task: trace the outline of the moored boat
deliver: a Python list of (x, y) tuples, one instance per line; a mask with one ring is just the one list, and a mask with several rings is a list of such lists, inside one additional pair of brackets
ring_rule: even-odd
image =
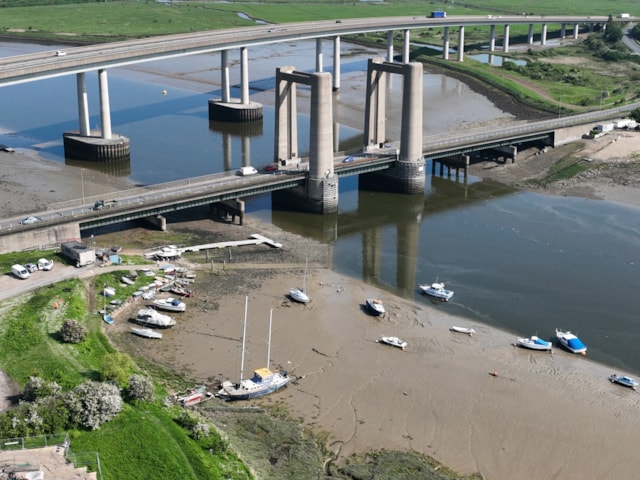
[(584, 355), (586, 354), (587, 348), (585, 345), (576, 335), (569, 331), (563, 331), (559, 329), (556, 329), (556, 335), (561, 345), (565, 347), (568, 350), (573, 353), (578, 353)]
[(105, 286), (104, 285), (103, 292), (104, 297), (111, 297), (115, 295), (116, 291), (115, 287)]
[(433, 297), (443, 301), (449, 301), (455, 293), (451, 290), (446, 289), (444, 283), (438, 282), (437, 281), (429, 285), (419, 285), (420, 290), (425, 294)]
[(623, 386), (636, 390), (637, 386), (638, 386), (638, 382), (630, 377), (626, 376), (619, 376), (614, 373), (608, 378), (612, 383), (616, 383)]
[(114, 322), (113, 318), (105, 312), (103, 310), (103, 321), (108, 324), (113, 324)]
[[(238, 384), (227, 380), (223, 382), (220, 389), (216, 394), (216, 396), (226, 400), (247, 400), (267, 395), (276, 391), (284, 387), (289, 383), (290, 379), (289, 375), (285, 372), (275, 372), (269, 369), (270, 359), (270, 344), (268, 350), (266, 367), (256, 369), (252, 378), (243, 380), (244, 359), (246, 336), (248, 297), (245, 298), (245, 311), (240, 378)], [(269, 341), (270, 343), (271, 331), (272, 315), (270, 315), (269, 328)]]
[(453, 327), (450, 327), (450, 330), (455, 332), (467, 334), (467, 335), (472, 336), (475, 332), (476, 331), (472, 328), (455, 326), (451, 326)]
[(527, 338), (518, 338), (515, 345), (525, 348), (536, 350), (551, 351), (553, 346), (551, 342), (542, 339), (536, 336), (532, 336)]
[(163, 338), (163, 334), (155, 331), (149, 328), (145, 328), (132, 326), (131, 329), (132, 333), (146, 338), (155, 339), (159, 339)]
[(393, 336), (382, 336), (378, 341), (378, 343), (381, 343), (399, 348), (403, 350), (408, 346), (407, 342), (402, 340), (397, 337)]
[(144, 308), (139, 310), (134, 321), (139, 324), (145, 326), (159, 328), (168, 328), (172, 327), (176, 324), (176, 320), (169, 316), (162, 314), (151, 308)]
[(305, 304), (309, 302), (310, 298), (306, 292), (305, 293), (306, 287), (306, 282), (308, 263), (308, 258), (305, 265), (305, 270), (303, 280), (303, 284), (302, 288), (294, 288), (290, 290), (289, 294), (290, 298), (297, 302)]
[(368, 310), (375, 316), (384, 316), (386, 312), (383, 302), (379, 299), (375, 298), (366, 299), (365, 304)]
[(133, 279), (128, 276), (122, 276), (121, 279), (122, 283), (129, 285), (133, 285), (135, 283), (135, 279)]
[(180, 300), (176, 298), (172, 297), (166, 298), (161, 298), (153, 300), (153, 304), (156, 308), (167, 311), (180, 312), (184, 312), (186, 309), (186, 304)]

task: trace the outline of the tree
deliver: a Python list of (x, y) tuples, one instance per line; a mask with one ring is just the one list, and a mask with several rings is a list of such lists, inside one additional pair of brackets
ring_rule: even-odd
[(122, 386), (126, 386), (129, 376), (131, 375), (133, 368), (133, 363), (127, 355), (117, 351), (105, 355), (102, 362), (101, 375), (102, 380), (107, 381), (113, 381)]
[(55, 382), (47, 382), (39, 376), (31, 376), (25, 385), (22, 396), (24, 401), (31, 402), (53, 395), (57, 394), (61, 391), (61, 387)]
[(613, 22), (613, 19), (610, 15), (604, 32), (604, 38), (605, 42), (611, 46), (621, 41), (623, 37), (623, 32), (621, 27), (617, 23)]
[(85, 339), (87, 333), (85, 327), (78, 322), (77, 320), (73, 319), (68, 319), (63, 325), (60, 331), (62, 339), (66, 342), (75, 344), (80, 343)]
[(629, 116), (634, 120), (637, 122), (640, 122), (640, 108), (637, 108), (631, 112)]
[(118, 386), (112, 383), (105, 383), (89, 381), (78, 386), (72, 391), (67, 393), (65, 404), (69, 410), (72, 422), (81, 426), (94, 430), (98, 429), (101, 425), (115, 418), (122, 409), (123, 403)]

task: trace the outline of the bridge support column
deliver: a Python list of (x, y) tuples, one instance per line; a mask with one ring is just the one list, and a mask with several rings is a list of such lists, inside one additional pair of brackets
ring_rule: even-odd
[(365, 113), (364, 136), (364, 152), (370, 149), (377, 149), (385, 143), (386, 111), (386, 72), (375, 68), (373, 64), (382, 64), (383, 60), (379, 58), (368, 60)]
[(463, 62), (464, 56), (464, 26), (459, 27), (458, 42), (458, 54), (457, 58), (459, 62)]
[(490, 27), (489, 38), (489, 51), (491, 52), (495, 51), (495, 25), (491, 25)]
[(394, 31), (391, 30), (387, 32), (387, 51), (386, 58), (388, 62), (393, 62), (394, 58), (394, 52), (393, 37)]
[(573, 39), (577, 40), (578, 39), (579, 31), (579, 25), (577, 22), (575, 25), (574, 23), (573, 34)]
[(152, 216), (146, 217), (143, 220), (157, 228), (161, 231), (166, 231), (167, 229), (167, 223), (166, 219), (167, 218), (162, 215), (156, 215)]
[(566, 36), (566, 25), (567, 24), (563, 23), (561, 25), (561, 30), (560, 35), (561, 39), (564, 39)]
[(316, 41), (316, 72), (322, 72), (323, 70), (323, 59), (322, 42), (322, 38), (317, 38)]
[(403, 63), (408, 63), (410, 60), (410, 30), (406, 29), (404, 32), (403, 53), (402, 59)]
[(503, 50), (506, 54), (509, 50), (509, 43), (510, 27), (509, 23), (504, 26), (504, 33)]
[(210, 207), (212, 214), (227, 219), (230, 215), (233, 223), (235, 223), (237, 216), (239, 220), (239, 225), (243, 225), (243, 221), (245, 212), (245, 205), (244, 200), (236, 199), (234, 200), (227, 200), (211, 204)]
[[(372, 90), (376, 83), (373, 79), (380, 78), (379, 74), (391, 73), (401, 74), (403, 78), (402, 118), (400, 148), (398, 154), (398, 159), (394, 167), (386, 171), (361, 175), (359, 180), (362, 187), (405, 193), (423, 193), (425, 181), (424, 161), (422, 157), (422, 100), (423, 68), (421, 63), (396, 64), (387, 62), (383, 62), (369, 60), (368, 71), (368, 78), (372, 79), (368, 85), (368, 90), (365, 121), (366, 125), (365, 132), (368, 150), (373, 150), (374, 145), (380, 146), (384, 141), (381, 135), (381, 125), (384, 121), (384, 112), (372, 112), (372, 99), (374, 95)], [(368, 137), (372, 132), (376, 132), (376, 138)], [(381, 84), (377, 81), (377, 90)]]
[(444, 27), (443, 36), (443, 59), (448, 60), (449, 58), (450, 42), (449, 27)]
[[(292, 200), (298, 210), (324, 214), (337, 212), (338, 202), (338, 179), (333, 170), (333, 120), (331, 86), (331, 75), (325, 72), (309, 73), (294, 71), (294, 67), (281, 67), (276, 70), (276, 140), (276, 159), (280, 162), (295, 163), (290, 161), (293, 145), (297, 148), (296, 121), (297, 115), (295, 103), (295, 84), (300, 83), (311, 87), (310, 106), (310, 132), (309, 145), (310, 155), (307, 181), (305, 186), (290, 189), (286, 192), (274, 192), (274, 202), (283, 201), (291, 206)], [(299, 165), (299, 159), (294, 162)]]
[(104, 68), (98, 71), (99, 87), (99, 98), (101, 125), (100, 131), (91, 132), (89, 124), (89, 117), (85, 73), (79, 73), (76, 78), (79, 122), (79, 129), (75, 131), (63, 132), (63, 141), (65, 157), (73, 160), (106, 163), (130, 161), (130, 142), (128, 138), (118, 135), (114, 137), (112, 133), (108, 89), (107, 72)]
[(529, 24), (527, 42), (530, 46), (531, 45), (534, 43), (534, 35), (533, 24)]
[(334, 37), (333, 47), (333, 91), (338, 91), (340, 88), (340, 74), (341, 76), (340, 67), (341, 58), (340, 49), (340, 36)]
[(541, 44), (542, 46), (546, 45), (547, 41), (547, 24), (543, 24), (542, 27), (541, 40)]
[(227, 51), (221, 51), (221, 75), (222, 93), (220, 101), (212, 99), (208, 100), (208, 108), (209, 120), (218, 121), (240, 123), (245, 123), (263, 120), (263, 105), (256, 102), (251, 102), (249, 98), (248, 52), (247, 47), (242, 47), (240, 51), (240, 64), (241, 88), (240, 99), (237, 101), (233, 101), (230, 96), (229, 87), (229, 79), (228, 56)]

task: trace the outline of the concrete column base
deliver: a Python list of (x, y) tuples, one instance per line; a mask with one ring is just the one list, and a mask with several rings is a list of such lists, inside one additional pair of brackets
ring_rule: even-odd
[(272, 203), (274, 208), (278, 208), (309, 213), (323, 214), (321, 215), (336, 213), (338, 210), (338, 177), (327, 179), (315, 180), (311, 179), (305, 187), (298, 187), (285, 190), (276, 191), (272, 193)]
[(359, 187), (365, 189), (410, 194), (420, 194), (424, 193), (426, 178), (425, 168), (424, 163), (404, 162), (396, 162), (394, 167), (385, 171), (361, 174), (359, 178)]
[(81, 136), (78, 131), (71, 131), (63, 133), (63, 139), (65, 158), (73, 160), (107, 163), (130, 161), (130, 140), (126, 137), (117, 135), (109, 139), (105, 139), (99, 136)]
[(161, 215), (156, 215), (152, 216), (146, 217), (143, 220), (152, 225), (156, 227), (161, 231), (166, 231), (167, 229), (167, 224), (166, 217), (165, 217)]
[(251, 102), (244, 104), (237, 102), (223, 102), (219, 100), (208, 100), (209, 112), (209, 120), (239, 123), (259, 121), (263, 119), (263, 107), (261, 103)]

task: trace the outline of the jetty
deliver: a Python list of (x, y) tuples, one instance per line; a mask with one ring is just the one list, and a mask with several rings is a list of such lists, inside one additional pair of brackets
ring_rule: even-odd
[(232, 241), (220, 242), (208, 244), (186, 247), (177, 248), (181, 253), (190, 252), (197, 252), (201, 250), (216, 249), (239, 246), (252, 245), (266, 244), (274, 248), (281, 248), (282, 244), (259, 234), (252, 234), (249, 239), (245, 240)]

